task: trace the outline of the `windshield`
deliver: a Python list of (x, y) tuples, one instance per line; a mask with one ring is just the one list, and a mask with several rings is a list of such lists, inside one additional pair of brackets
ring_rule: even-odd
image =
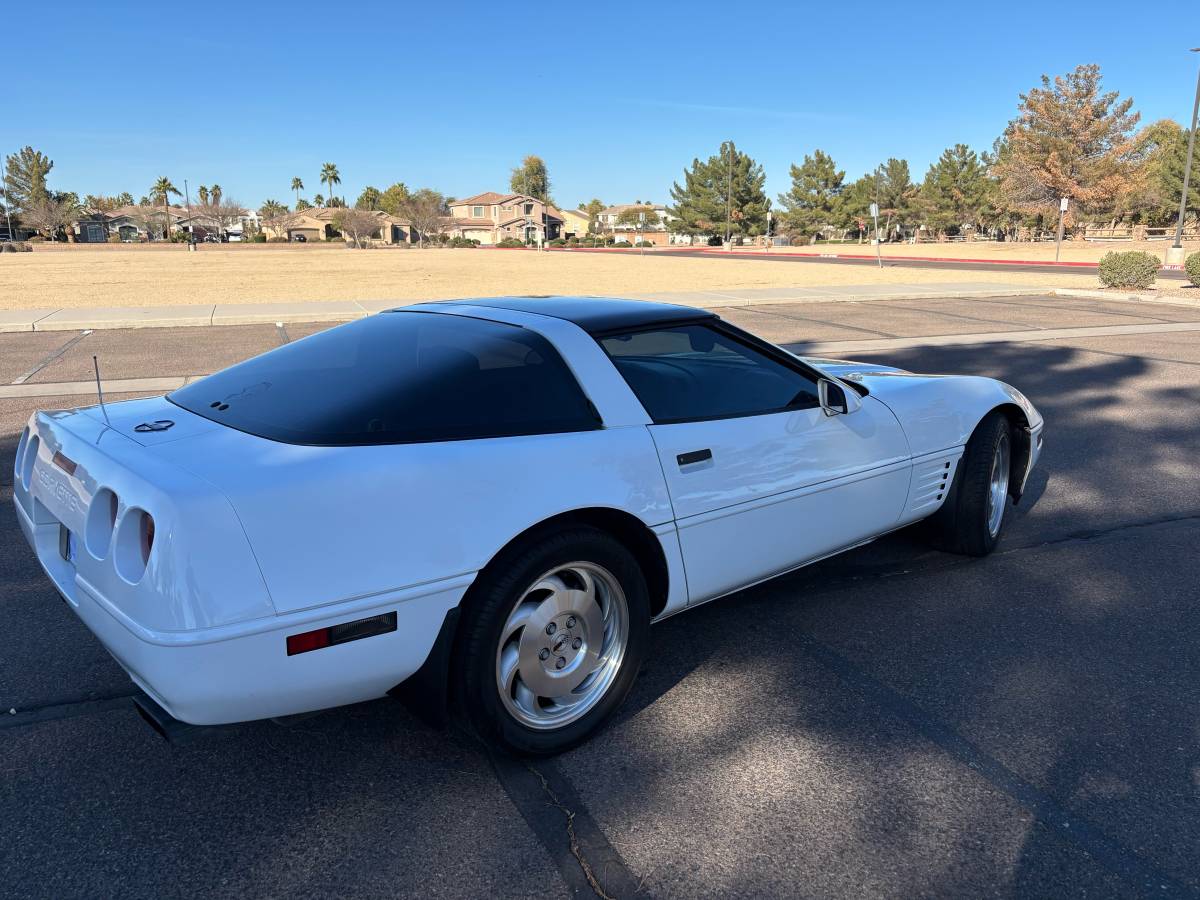
[(374, 315), (291, 343), (196, 382), (168, 395), (169, 401), (200, 416), (261, 437), (291, 443), (334, 446), (437, 441), (586, 430), (600, 427), (597, 416), (567, 366), (545, 338), (522, 327), (454, 315), (399, 311)]

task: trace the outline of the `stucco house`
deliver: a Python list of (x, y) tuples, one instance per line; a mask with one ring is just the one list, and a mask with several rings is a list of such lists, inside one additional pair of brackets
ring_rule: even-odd
[(485, 245), (495, 244), (505, 239), (536, 240), (540, 234), (546, 241), (557, 239), (562, 231), (563, 219), (560, 211), (538, 199), (527, 195), (486, 192), (465, 199), (452, 201), (449, 205), (450, 217), (446, 223), (446, 233), (453, 237), (462, 237), (476, 240)]
[[(314, 207), (294, 213), (294, 221), (286, 230), (286, 234), (279, 233), (277, 229), (265, 223), (262, 230), (269, 237), (284, 237), (293, 241), (298, 234), (308, 241), (343, 240), (334, 221), (341, 208)], [(380, 211), (372, 212), (379, 219), (379, 229), (372, 237), (372, 241), (381, 245), (392, 245), (416, 242), (416, 237), (409, 222)]]
[(590, 221), (590, 217), (587, 212), (577, 209), (561, 210), (560, 215), (563, 221), (561, 236), (565, 238), (575, 237), (582, 238), (587, 234)]
[[(641, 241), (659, 245), (666, 245), (674, 242), (674, 235), (669, 231), (672, 218), (664, 205), (647, 203), (637, 204), (616, 204), (602, 210), (597, 214), (597, 230), (614, 235), (619, 240), (624, 240), (634, 243)], [(620, 215), (627, 210), (644, 208), (651, 210), (653, 214), (646, 214), (637, 225), (619, 223)]]

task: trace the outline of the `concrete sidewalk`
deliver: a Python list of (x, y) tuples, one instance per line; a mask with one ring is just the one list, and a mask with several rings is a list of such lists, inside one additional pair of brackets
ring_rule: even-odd
[[(151, 327), (174, 327), (282, 323), (349, 321), (387, 309), (425, 301), (380, 299), (355, 301), (286, 301), (267, 303), (136, 307), (0, 310), (0, 332), (13, 332)], [(949, 282), (928, 284), (854, 285), (835, 287), (789, 287), (702, 292), (632, 293), (631, 298), (680, 304), (700, 308), (717, 308), (780, 303), (986, 297), (1048, 294), (1051, 290), (996, 282)]]

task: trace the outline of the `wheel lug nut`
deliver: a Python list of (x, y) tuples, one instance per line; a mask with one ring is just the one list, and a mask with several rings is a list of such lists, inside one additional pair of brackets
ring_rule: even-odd
[(543, 661), (547, 660), (550, 655), (549, 649), (543, 648), (539, 653), (539, 659)]
[(559, 657), (556, 661), (556, 668), (560, 670), (566, 666), (567, 660), (563, 657)]
[(552, 622), (547, 625), (545, 630), (547, 635), (553, 635), (557, 630), (556, 623)]
[(577, 619), (573, 616), (569, 616), (566, 622), (567, 628), (574, 628), (577, 623)]
[(580, 649), (582, 645), (582, 638), (576, 637), (572, 643), (572, 648), (576, 650)]

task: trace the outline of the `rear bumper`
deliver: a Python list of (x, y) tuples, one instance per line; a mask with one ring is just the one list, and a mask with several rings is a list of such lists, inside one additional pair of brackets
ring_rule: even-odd
[[(474, 576), (470, 574), (305, 611), (216, 627), (174, 632), (153, 631), (133, 621), (59, 555), (58, 524), (36, 524), (17, 499), (15, 506), (20, 526), (44, 570), (61, 595), (140, 688), (172, 716), (191, 725), (216, 725), (303, 713), (386, 696), (388, 690), (417, 671), (428, 656), (448, 610), (457, 606)], [(286, 636), (394, 611), (399, 623), (395, 631), (288, 657), (286, 650)]]

